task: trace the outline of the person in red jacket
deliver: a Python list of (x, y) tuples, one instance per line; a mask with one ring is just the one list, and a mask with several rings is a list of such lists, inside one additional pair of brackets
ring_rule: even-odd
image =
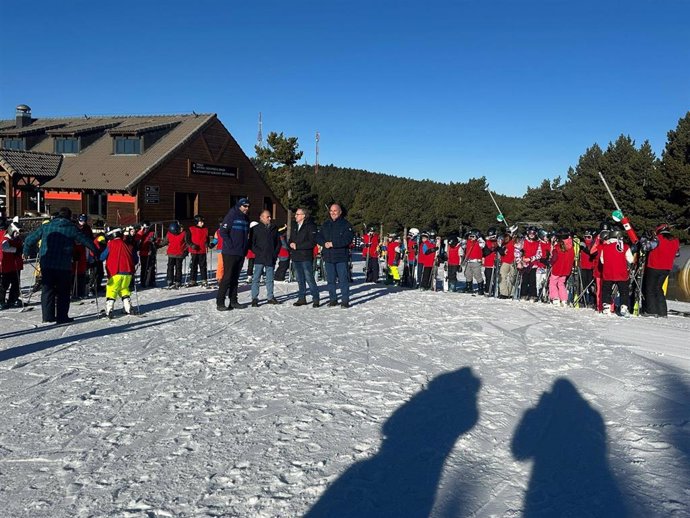
[(484, 281), (481, 269), (482, 265), (483, 251), (485, 247), (486, 243), (478, 229), (472, 229), (467, 236), (464, 253), (464, 262), (465, 266), (464, 273), (466, 281), (465, 286), (464, 293), (473, 293), (473, 281), (477, 281), (478, 292), (483, 294), (484, 290)]
[(6, 230), (0, 230), (0, 309), (7, 309), (12, 307), (21, 306), (20, 295), (20, 276), (23, 269), (23, 261), (22, 256), (23, 242), (20, 236), (21, 228), (18, 218), (14, 218), (9, 224)]
[(113, 311), (115, 302), (118, 296), (122, 299), (124, 311), (128, 315), (134, 312), (130, 300), (132, 279), (137, 261), (137, 256), (133, 244), (125, 240), (122, 228), (116, 228), (109, 231), (107, 235), (110, 239), (107, 244), (105, 251), (100, 256), (101, 260), (105, 262), (105, 266), (108, 277), (106, 288), (106, 299), (105, 316), (113, 319)]
[(566, 307), (568, 299), (568, 291), (566, 285), (569, 276), (571, 275), (575, 260), (575, 254), (570, 233), (567, 229), (560, 229), (556, 235), (554, 244), (551, 250), (551, 255), (550, 260), (551, 270), (549, 280), (549, 296), (553, 304)]
[(616, 285), (620, 298), (620, 316), (629, 316), (629, 267), (634, 261), (631, 249), (623, 240), (624, 232), (617, 228), (608, 233), (608, 238), (600, 245), (600, 262), (602, 266), (602, 301), (604, 313), (614, 313), (615, 309), (613, 289)]
[(497, 256), (496, 251), (498, 247), (497, 234), (497, 229), (494, 227), (490, 227), (487, 232), (485, 246), (482, 250), (483, 254), (484, 278), (485, 276), (484, 293), (486, 296), (490, 296), (495, 288), (493, 284), (495, 271), (494, 270)]
[(658, 317), (667, 317), (667, 305), (663, 286), (673, 267), (674, 260), (678, 256), (680, 247), (679, 240), (671, 235), (671, 229), (667, 223), (656, 226), (655, 235), (651, 240), (643, 240), (643, 246), (648, 250), (643, 282), (643, 314)]
[(135, 248), (138, 252), (140, 263), (140, 284), (142, 288), (152, 287), (156, 287), (156, 250), (155, 235), (153, 229), (148, 221), (143, 221), (134, 236)]
[(448, 240), (447, 251), (448, 283), (448, 288), (450, 292), (456, 292), (458, 282), (457, 278), (463, 253), (462, 245), (458, 236), (451, 236)]
[(420, 284), (420, 288), (424, 290), (428, 290), (432, 288), (432, 282), (436, 283), (436, 279), (432, 279), (432, 272), (437, 250), (441, 242), (433, 243), (429, 238), (429, 233), (423, 232), (421, 235), (421, 242), (418, 256), (419, 258), (419, 262), (423, 269)]
[(275, 269), (274, 280), (282, 282), (286, 280), (287, 274), (290, 267), (290, 250), (287, 235), (287, 225), (284, 225), (278, 228), (280, 243), (280, 248), (278, 254), (278, 265)]
[(362, 242), (363, 249), (362, 254), (365, 261), (365, 282), (377, 282), (379, 277), (378, 247), (380, 239), (378, 233), (375, 232), (371, 227), (363, 237)]
[(161, 246), (168, 246), (167, 254), (168, 258), (167, 273), (166, 278), (168, 288), (178, 289), (181, 285), (182, 277), (183, 261), (188, 251), (188, 244), (186, 239), (186, 235), (183, 231), (179, 222), (175, 221), (169, 225), (169, 229)]
[[(249, 247), (245, 256), (247, 261), (247, 272), (246, 283), (251, 285), (254, 268), (255, 258), (256, 257), (254, 253), (251, 249), (251, 247)], [(260, 223), (256, 221), (252, 221), (249, 225), (249, 241), (251, 244), (252, 236), (252, 232), (254, 228)]]
[(208, 230), (205, 226), (204, 218), (200, 215), (195, 215), (194, 220), (196, 224), (188, 229), (188, 239), (191, 259), (190, 264), (190, 281), (187, 285), (191, 287), (197, 286), (197, 275), (200, 274), (201, 280), (201, 285), (205, 287), (208, 285), (207, 258), (207, 252), (209, 248), (209, 237)]
[(398, 266), (401, 258), (401, 244), (398, 238), (395, 234), (389, 234), (386, 258), (387, 256), (387, 267), (386, 284), (390, 284), (399, 285), (401, 279)]
[(522, 271), (522, 275), (520, 291), (520, 296), (522, 300), (537, 301), (537, 270), (538, 262), (542, 255), (537, 227), (529, 226), (526, 230), (526, 236), (522, 243), (521, 262), (518, 266)]
[(515, 238), (514, 234), (517, 230), (517, 226), (509, 229), (504, 233), (501, 245), (496, 249), (501, 258), (500, 267), (498, 274), (499, 294), (499, 298), (504, 299), (512, 297), (514, 287), (517, 275), (515, 249)]
[[(584, 230), (582, 242), (580, 242), (579, 257), (580, 280), (581, 286), (577, 287), (579, 296), (583, 299), (585, 304), (589, 305), (592, 301), (595, 292), (593, 272), (596, 265), (596, 253), (592, 251), (595, 241), (595, 237), (596, 231), (592, 229)], [(580, 288), (582, 291), (579, 293)]]

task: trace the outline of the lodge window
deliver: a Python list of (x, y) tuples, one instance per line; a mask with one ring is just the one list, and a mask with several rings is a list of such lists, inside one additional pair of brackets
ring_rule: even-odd
[(196, 213), (198, 205), (198, 195), (195, 193), (188, 193), (176, 192), (174, 200), (174, 211), (176, 220), (191, 220)]
[(125, 137), (119, 136), (114, 138), (114, 154), (119, 155), (136, 155), (141, 154), (141, 141), (140, 137)]
[(79, 139), (75, 137), (56, 137), (55, 139), (54, 152), (57, 154), (78, 154), (80, 150)]
[(103, 191), (98, 191), (94, 192), (88, 193), (86, 195), (88, 214), (94, 219), (100, 218), (105, 219), (107, 215), (107, 193)]
[(23, 151), (26, 147), (25, 138), (3, 138), (3, 148), (7, 150), (18, 150)]

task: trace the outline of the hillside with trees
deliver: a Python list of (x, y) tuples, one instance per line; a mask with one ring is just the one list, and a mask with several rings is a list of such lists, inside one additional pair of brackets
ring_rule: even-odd
[[(511, 197), (493, 193), (508, 222), (541, 222), (548, 226), (582, 229), (599, 225), (602, 220), (609, 219), (614, 207), (598, 175), (599, 170), (603, 173), (624, 213), (638, 230), (652, 229), (660, 222), (670, 222), (679, 234), (687, 240), (690, 221), (690, 111), (667, 133), (667, 142), (661, 157), (657, 157), (647, 140), (638, 146), (629, 136), (621, 135), (604, 149), (595, 143), (580, 156), (577, 164), (565, 171), (565, 178), (544, 179), (538, 187), (529, 187), (523, 197)], [(471, 178), (464, 182), (441, 183), (429, 180), (416, 180), (332, 165), (320, 165), (316, 175), (313, 166), (296, 164), (302, 155), (296, 138), (270, 133), (266, 147), (256, 147), (255, 165), (284, 205), (293, 210), (298, 206), (308, 207), (319, 221), (327, 216), (326, 205), (333, 201), (342, 203), (352, 224), (360, 231), (364, 224), (378, 227), (383, 223), (385, 233), (413, 226), (423, 229), (433, 229), (444, 235), (472, 227), (483, 229), (497, 225), (497, 211), (488, 193), (488, 178)]]

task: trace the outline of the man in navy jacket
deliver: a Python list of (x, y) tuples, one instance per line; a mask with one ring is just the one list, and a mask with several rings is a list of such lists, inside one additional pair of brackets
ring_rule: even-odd
[(354, 232), (351, 225), (342, 215), (342, 207), (335, 202), (329, 209), (330, 220), (323, 223), (316, 236), (317, 243), (323, 247), (322, 254), (325, 263), (328, 289), (329, 293), (329, 306), (337, 306), (336, 277), (341, 291), (341, 305), (344, 309), (349, 307), (349, 260), (350, 246), (354, 237)]
[[(247, 306), (238, 303), (238, 285), (240, 272), (249, 246), (249, 222), (247, 214), (249, 210), (249, 202), (247, 198), (241, 198), (225, 217), (219, 229), (219, 233), (223, 241), (222, 253), (224, 269), (223, 277), (220, 282), (216, 301), (218, 310), (223, 311), (233, 309), (241, 309)], [(225, 306), (225, 300), (229, 293), (230, 307)]]

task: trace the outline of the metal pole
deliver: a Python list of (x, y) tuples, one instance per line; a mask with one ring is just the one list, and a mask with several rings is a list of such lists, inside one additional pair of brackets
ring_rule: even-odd
[(503, 221), (508, 228), (509, 224), (502, 213), (491, 191), (487, 184), (487, 190), (495, 206), (499, 213), (499, 214), (503, 219)]
[(605, 187), (613, 202), (615, 206), (618, 211), (622, 212), (618, 204), (603, 175), (601, 171), (598, 172), (598, 173)]

